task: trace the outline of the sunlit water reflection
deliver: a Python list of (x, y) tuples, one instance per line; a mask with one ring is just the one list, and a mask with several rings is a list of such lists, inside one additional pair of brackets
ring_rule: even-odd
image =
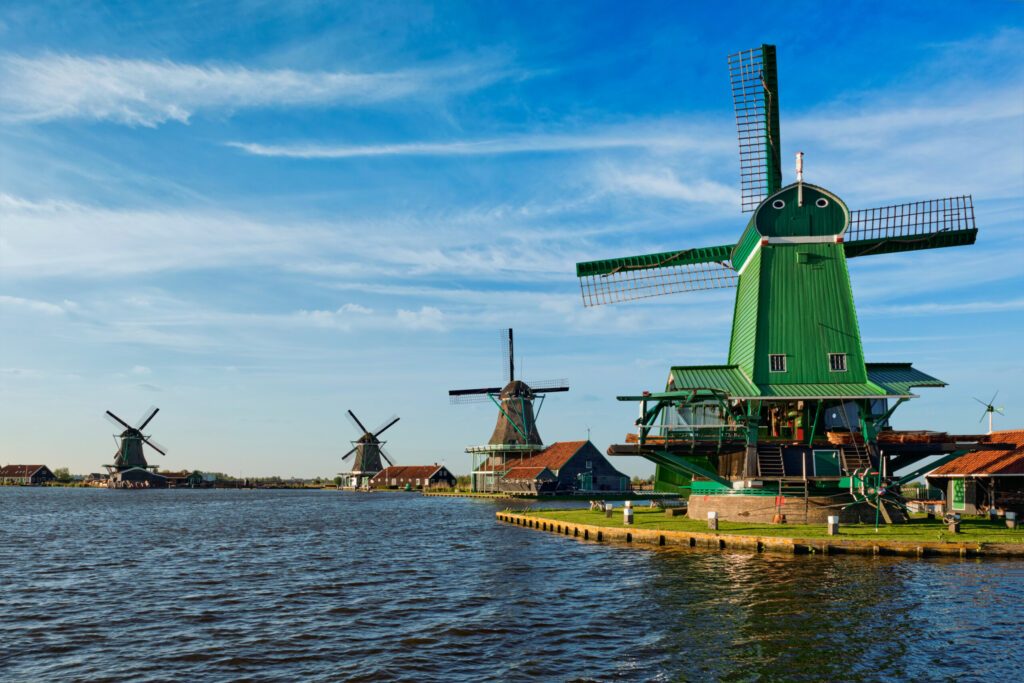
[(130, 491), (0, 488), (0, 583), (0, 680), (405, 680), (414, 681), (641, 680), (1014, 680), (1019, 667), (1024, 569), (1017, 563), (999, 561), (760, 555), (596, 544), (496, 523), (494, 502), (397, 493), (359, 494), (330, 491)]

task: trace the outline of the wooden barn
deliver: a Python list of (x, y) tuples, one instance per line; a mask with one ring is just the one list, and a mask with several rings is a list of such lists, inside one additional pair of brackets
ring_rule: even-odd
[(945, 492), (947, 511), (968, 514), (983, 514), (991, 509), (1008, 510), (1024, 513), (1024, 430), (994, 431), (986, 440), (992, 444), (1006, 444), (1007, 448), (996, 450), (980, 450), (960, 457), (928, 473), (926, 479), (930, 485)]
[(7, 465), (0, 468), (0, 483), (6, 484), (29, 485), (37, 485), (46, 483), (55, 480), (55, 476), (51, 470), (45, 465)]
[[(618, 492), (630, 490), (630, 481), (628, 477), (614, 468), (604, 455), (589, 441), (574, 441), (570, 442), (556, 442), (535, 455), (509, 464), (511, 470), (546, 468), (556, 479), (553, 488), (547, 485), (543, 490), (567, 493), (581, 491), (611, 491)], [(504, 476), (499, 483), (499, 491), (515, 491), (518, 485), (510, 480), (506, 486)]]
[(377, 473), (369, 482), (370, 488), (385, 489), (405, 488), (407, 485), (412, 488), (422, 489), (437, 488), (453, 488), (456, 483), (456, 478), (444, 465), (432, 464), (434, 465), (416, 466), (411, 465), (401, 466), (390, 466)]

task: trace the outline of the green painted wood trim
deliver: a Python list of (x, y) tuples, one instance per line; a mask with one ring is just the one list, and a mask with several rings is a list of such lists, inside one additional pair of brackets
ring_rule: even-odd
[(732, 482), (720, 476), (716, 473), (689, 460), (666, 451), (655, 450), (641, 455), (646, 458), (669, 469), (692, 476), (700, 476), (732, 489)]
[(754, 217), (752, 217), (741, 237), (733, 249), (730, 257), (734, 269), (738, 271), (742, 268), (745, 262), (760, 242), (761, 236), (755, 225)]
[(926, 473), (942, 466), (972, 451), (968, 449), (961, 449), (953, 452), (925, 465), (920, 467), (896, 480), (895, 484), (901, 486)]
[(767, 195), (771, 195), (782, 188), (781, 151), (779, 116), (779, 97), (776, 49), (774, 45), (762, 44), (762, 65), (765, 94), (766, 161)]
[(978, 232), (976, 228), (972, 229), (933, 233), (929, 235), (881, 238), (882, 239), (844, 241), (843, 245), (846, 257), (851, 258), (868, 255), (895, 253), (918, 250), (970, 245), (974, 243)]
[(625, 271), (638, 270), (705, 263), (715, 263), (728, 262), (733, 248), (732, 244), (719, 246), (705, 247), (603, 260), (577, 263), (576, 268), (577, 277), (611, 274)]
[(523, 437), (526, 442), (529, 442), (529, 437), (515, 422), (503, 408), (499, 400), (495, 399), (492, 394), (488, 394), (488, 396), (497, 406), (500, 412), (509, 422)]

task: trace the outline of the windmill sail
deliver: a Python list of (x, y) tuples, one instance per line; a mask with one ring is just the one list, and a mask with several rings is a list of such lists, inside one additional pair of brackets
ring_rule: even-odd
[(525, 382), (533, 393), (540, 393), (563, 392), (569, 390), (568, 378), (562, 378), (560, 379), (551, 380), (529, 381)]
[(599, 261), (577, 263), (577, 276), (580, 280), (582, 297), (585, 306), (624, 302), (679, 292), (732, 287), (736, 285), (738, 275), (729, 261), (733, 248), (731, 245), (700, 248)]
[(782, 184), (777, 71), (775, 47), (771, 45), (762, 46), (730, 55), (728, 60), (737, 127), (740, 156), (741, 204), (743, 212), (754, 211), (764, 198), (779, 190)]
[(872, 254), (880, 254), (974, 244), (977, 233), (972, 197), (967, 195), (876, 208), (851, 211), (849, 228), (844, 235), (844, 250), (847, 258)]

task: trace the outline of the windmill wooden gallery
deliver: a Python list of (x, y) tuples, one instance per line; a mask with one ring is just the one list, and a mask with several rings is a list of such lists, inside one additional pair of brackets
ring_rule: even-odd
[[(737, 288), (727, 361), (720, 365), (670, 367), (665, 388), (617, 398), (638, 404), (639, 417), (625, 444), (611, 446), (609, 454), (641, 456), (656, 463), (656, 488), (689, 495), (691, 517), (700, 519), (706, 511), (716, 511), (724, 519), (771, 522), (786, 514), (792, 521), (823, 522), (826, 515), (899, 521), (903, 515), (899, 486), (970, 451), (988, 447), (979, 436), (954, 436), (932, 432), (900, 432), (890, 428), (890, 419), (899, 406), (916, 397), (912, 389), (946, 384), (905, 362), (868, 362), (864, 356), (847, 264), (849, 258), (974, 244), (977, 232), (970, 195), (852, 211), (835, 192), (803, 181), (803, 154), (797, 154), (795, 183), (783, 186), (780, 156), (779, 94), (775, 46), (766, 45), (732, 55), (728, 60), (739, 138), (742, 211), (753, 213), (735, 243), (579, 263), (577, 269), (585, 306), (614, 303), (678, 292), (731, 287)], [(940, 459), (917, 469), (923, 458), (937, 455)]]

